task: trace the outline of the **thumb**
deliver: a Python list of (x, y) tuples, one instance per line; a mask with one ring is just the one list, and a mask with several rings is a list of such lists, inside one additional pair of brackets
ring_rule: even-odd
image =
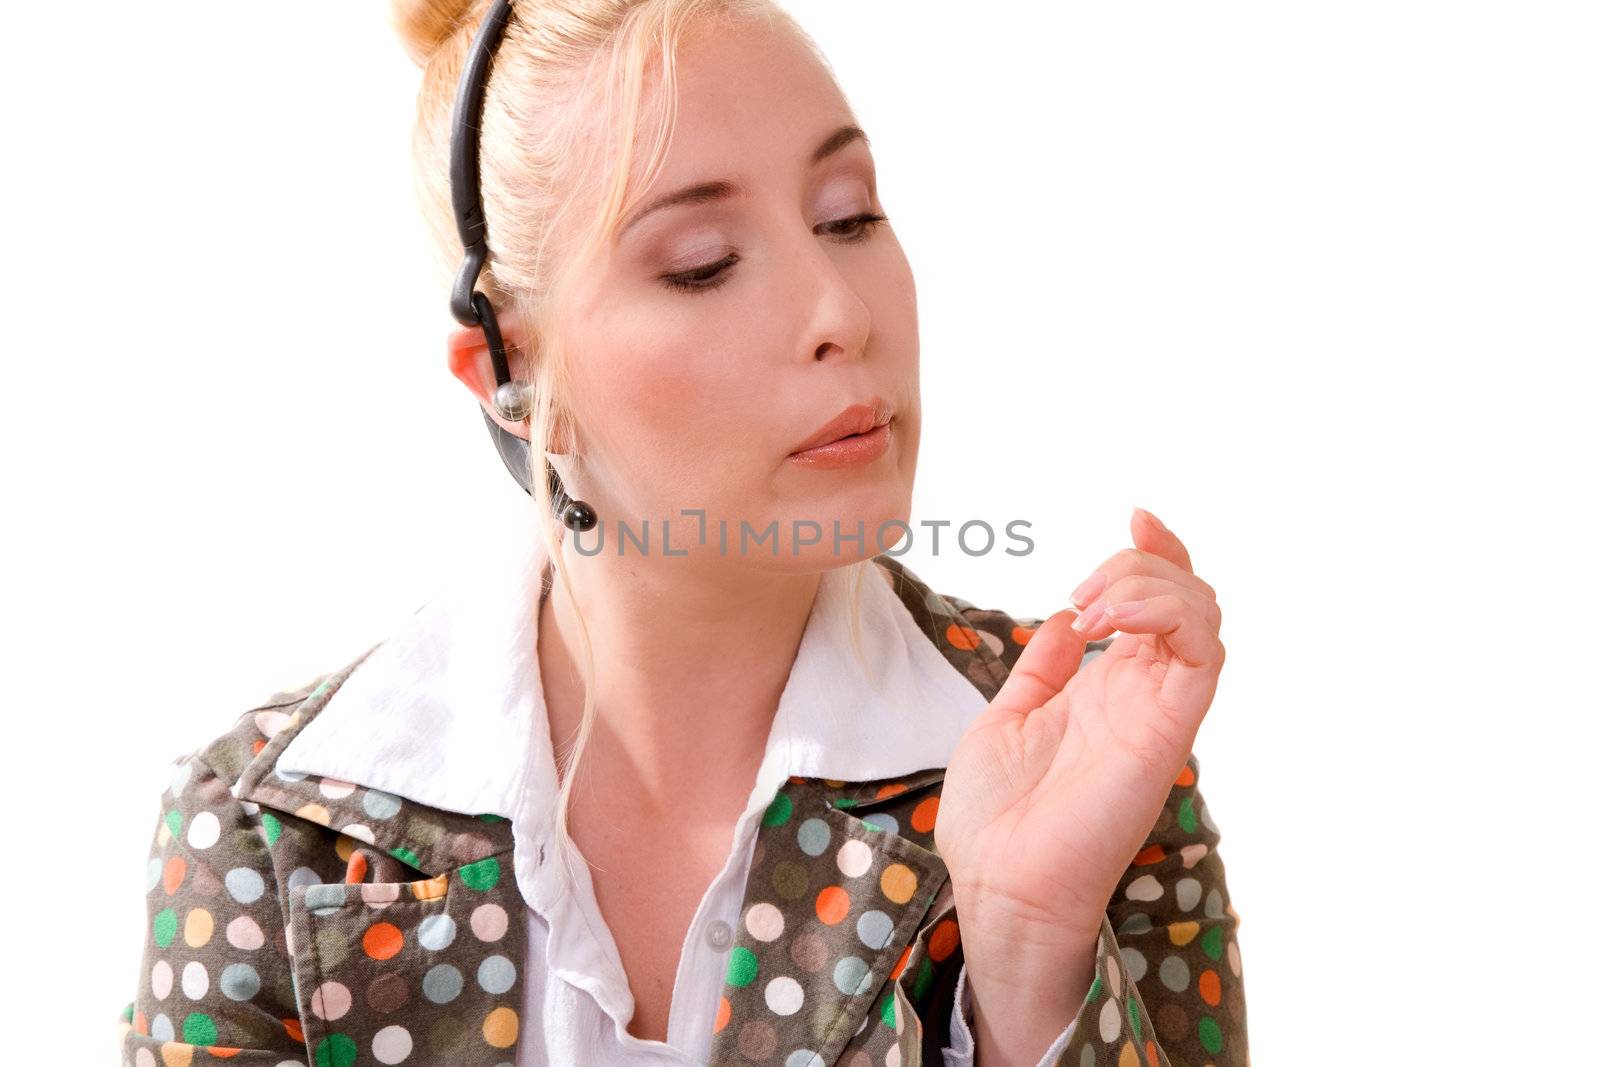
[(998, 693), (983, 714), (985, 718), (1023, 717), (1048, 701), (1062, 690), (1081, 664), (1087, 639), (1071, 626), (1078, 613), (1071, 609), (1062, 609), (1045, 619), (1031, 637)]

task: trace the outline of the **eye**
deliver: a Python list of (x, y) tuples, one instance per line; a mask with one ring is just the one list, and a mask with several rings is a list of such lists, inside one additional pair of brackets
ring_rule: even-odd
[[(868, 240), (879, 224), (888, 220), (886, 215), (868, 212), (822, 224), (817, 227), (817, 231), (840, 237), (847, 243), (854, 243)], [(839, 227), (847, 228), (845, 232), (840, 232)]]
[(730, 254), (717, 261), (685, 271), (661, 275), (660, 280), (669, 288), (691, 292), (704, 292), (718, 287), (726, 281), (726, 269), (738, 261), (739, 257), (735, 254)]

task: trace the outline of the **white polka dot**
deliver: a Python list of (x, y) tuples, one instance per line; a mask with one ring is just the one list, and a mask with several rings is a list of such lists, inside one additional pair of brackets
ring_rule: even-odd
[(148, 1048), (141, 1048), (135, 1053), (134, 1062), (135, 1067), (157, 1067), (153, 1053)]
[(169, 1041), (174, 1040), (175, 1032), (172, 1022), (163, 1012), (151, 1019), (150, 1028), (150, 1036), (159, 1041)]
[(1099, 1031), (1102, 1042), (1108, 1044), (1114, 1042), (1120, 1034), (1121, 1022), (1121, 1014), (1118, 1002), (1114, 999), (1108, 998), (1102, 1006), (1099, 1015)]
[(863, 875), (870, 869), (872, 858), (872, 850), (865, 842), (853, 838), (840, 847), (836, 857), (838, 869), (847, 877), (853, 878)]
[(220, 822), (214, 813), (207, 811), (196, 815), (190, 824), (187, 836), (188, 843), (193, 847), (199, 849), (208, 849), (220, 839)]
[(196, 960), (185, 965), (181, 977), (181, 986), (185, 996), (192, 1000), (201, 1000), (208, 991), (210, 983), (209, 976), (203, 964)]
[(767, 983), (764, 992), (765, 1001), (769, 1009), (779, 1016), (787, 1016), (795, 1014), (804, 1004), (804, 990), (796, 980), (787, 976), (780, 976)]
[(286, 726), (290, 723), (290, 716), (280, 711), (263, 711), (255, 713), (254, 723), (256, 727), (265, 737), (272, 738)]
[(319, 783), (319, 792), (324, 796), (331, 799), (341, 799), (354, 793), (356, 787), (353, 783), (333, 778), (323, 778)]
[(1108, 955), (1105, 959), (1104, 967), (1107, 986), (1113, 997), (1121, 996), (1122, 992), (1121, 985), (1121, 969), (1116, 955)]
[(178, 767), (172, 775), (169, 784), (169, 792), (175, 797), (180, 796), (188, 784), (192, 775), (192, 763), (186, 760), (183, 764)]
[(170, 963), (164, 959), (157, 961), (151, 970), (151, 988), (153, 996), (158, 1000), (164, 1000), (171, 992), (174, 977)]
[(349, 1011), (352, 1005), (352, 998), (348, 987), (338, 982), (330, 981), (324, 983), (313, 992), (311, 1002), (312, 1012), (320, 1019), (331, 1021), (341, 1018)]
[(1155, 901), (1163, 896), (1163, 886), (1155, 876), (1147, 874), (1137, 878), (1129, 884), (1125, 891), (1127, 899), (1138, 901)]
[(1177, 882), (1174, 890), (1177, 903), (1181, 911), (1190, 911), (1199, 904), (1203, 891), (1203, 887), (1199, 880), (1191, 877), (1186, 877)]
[(375, 837), (372, 830), (364, 824), (356, 823), (345, 826), (340, 832), (354, 839), (370, 845), (375, 844)]
[(419, 942), (426, 950), (437, 951), (446, 948), (454, 941), (456, 934), (456, 924), (448, 914), (436, 913), (425, 917), (419, 925), (417, 936)]
[(486, 942), (497, 942), (506, 933), (508, 926), (508, 917), (506, 912), (501, 906), (491, 903), (485, 903), (475, 908), (470, 917), (470, 925), (474, 935), (480, 940)]
[(745, 925), (752, 937), (761, 942), (772, 942), (782, 935), (784, 928), (784, 918), (781, 911), (771, 903), (762, 902), (752, 906), (746, 914)]
[(408, 1030), (401, 1025), (391, 1025), (383, 1028), (374, 1035), (372, 1043), (372, 1051), (374, 1056), (380, 1063), (388, 1065), (401, 1063), (410, 1056), (413, 1048), (413, 1040)]
[(227, 925), (226, 937), (229, 944), (238, 949), (252, 951), (261, 947), (264, 943), (264, 935), (259, 925), (249, 916), (238, 916)]
[(1208, 852), (1208, 846), (1203, 843), (1185, 845), (1180, 850), (1180, 856), (1183, 867), (1187, 869), (1195, 866)]

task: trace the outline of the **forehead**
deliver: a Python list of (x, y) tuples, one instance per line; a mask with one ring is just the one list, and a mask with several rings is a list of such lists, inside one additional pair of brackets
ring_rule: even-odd
[(756, 176), (764, 172), (797, 173), (805, 167), (818, 139), (838, 126), (853, 121), (851, 109), (829, 71), (802, 38), (780, 20), (770, 23), (746, 20), (713, 19), (688, 27), (676, 56), (677, 109), (670, 145), (656, 183), (661, 189), (704, 178)]

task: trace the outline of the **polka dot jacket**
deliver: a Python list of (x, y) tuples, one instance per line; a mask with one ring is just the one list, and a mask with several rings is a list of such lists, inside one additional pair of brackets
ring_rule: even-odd
[[(510, 1067), (524, 1026), (518, 965), (525, 959), (527, 913), (511, 870), (513, 839), (506, 819), (447, 812), (354, 783), (273, 775), (275, 758), (372, 649), (350, 665), (245, 712), (230, 730), (177, 762), (155, 826), (147, 874), (148, 916), (137, 992), (120, 1017), (122, 1063), (136, 1067), (440, 1064), (455, 1067)], [(791, 777), (777, 790), (761, 822), (715, 1021), (711, 1064), (783, 1067), (940, 1067), (961, 967), (961, 937), (950, 880), (933, 842), (944, 768), (933, 767), (889, 780), (845, 781)], [(1099, 932), (1094, 979), (1072, 1025), (1044, 1058), (1051, 1067), (1232, 1067), (1249, 1063), (1238, 926), (1217, 848), (1219, 835), (1198, 788), (1199, 762), (1191, 755), (1149, 835), (1118, 883)], [(1020, 619), (933, 591), (893, 557), (880, 556), (897, 594), (930, 640), (988, 700), (997, 691), (1040, 619)], [(1091, 643), (1085, 657), (1099, 654), (1109, 640)]]

